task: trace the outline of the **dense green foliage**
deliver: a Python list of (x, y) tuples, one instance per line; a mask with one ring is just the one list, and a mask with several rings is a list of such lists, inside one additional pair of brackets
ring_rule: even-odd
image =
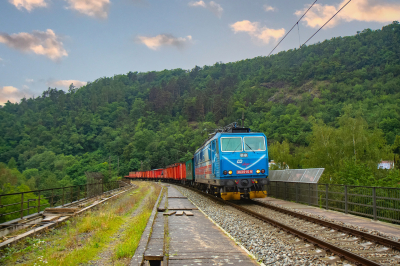
[(175, 162), (187, 160), (215, 127), (231, 123), (245, 114), (245, 125), (265, 133), (269, 139), (270, 155), (280, 166), (284, 161), (290, 168), (307, 167), (326, 167), (322, 182), (368, 185), (398, 186), (400, 179), (398, 171), (376, 170), (379, 160), (393, 160), (400, 152), (400, 24), (396, 22), (376, 31), (368, 29), (349, 37), (339, 37), (300, 49), (281, 52), (270, 57), (260, 57), (226, 64), (218, 63), (212, 66), (196, 67), (189, 71), (178, 69), (143, 73), (131, 72), (127, 74), (101, 78), (79, 89), (70, 86), (68, 93), (51, 87), (36, 99), (22, 99), (19, 104), (6, 103), (0, 110), (0, 163), (0, 188), (4, 193), (8, 183), (15, 187), (26, 185), (32, 189), (85, 183), (85, 171), (103, 172), (107, 179), (127, 174), (130, 170), (159, 168)]

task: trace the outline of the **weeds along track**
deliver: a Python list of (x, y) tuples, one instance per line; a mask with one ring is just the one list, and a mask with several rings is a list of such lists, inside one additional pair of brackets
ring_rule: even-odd
[[(268, 224), (265, 229), (270, 230), (266, 234), (280, 243), (284, 242), (283, 254), (289, 253), (291, 257), (291, 262), (296, 264), (304, 262), (304, 254), (308, 254), (308, 257), (318, 257), (319, 262), (315, 265), (328, 264), (326, 265), (334, 264), (345, 265), (349, 264), (362, 265), (397, 265), (400, 261), (399, 243), (395, 241), (339, 225), (303, 215), (302, 217), (293, 215), (285, 209), (286, 213), (277, 211), (278, 207), (274, 210), (270, 206), (254, 201), (249, 201), (236, 203), (225, 201), (221, 199), (191, 188), (186, 188), (198, 194), (207, 197), (219, 205), (228, 206)], [(231, 215), (233, 220), (237, 219), (239, 223), (244, 218), (237, 218), (236, 215)], [(264, 255), (263, 247), (257, 247), (257, 250), (262, 250), (261, 255)], [(257, 234), (261, 237), (265, 234), (261, 232)], [(264, 259), (264, 263), (274, 263)], [(220, 218), (223, 222), (227, 218)]]
[(13, 244), (27, 237), (33, 236), (43, 231), (59, 225), (73, 217), (93, 208), (109, 200), (122, 194), (123, 193), (136, 187), (133, 185), (127, 185), (105, 193), (99, 196), (80, 200), (63, 206), (59, 206), (55, 208), (49, 208), (44, 210), (44, 211), (25, 219), (14, 222), (11, 221), (1, 225), (1, 229), (5, 234), (8, 230), (10, 233), (4, 235), (0, 241), (0, 250), (8, 245)]

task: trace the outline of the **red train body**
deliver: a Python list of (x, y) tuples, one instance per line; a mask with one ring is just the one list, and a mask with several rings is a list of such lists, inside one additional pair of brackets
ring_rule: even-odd
[(165, 169), (156, 169), (147, 171), (143, 171), (129, 172), (129, 175), (124, 177), (131, 179), (139, 179), (143, 178), (152, 179), (169, 179), (178, 181), (182, 180), (186, 180), (186, 164), (184, 163), (176, 163), (166, 167)]

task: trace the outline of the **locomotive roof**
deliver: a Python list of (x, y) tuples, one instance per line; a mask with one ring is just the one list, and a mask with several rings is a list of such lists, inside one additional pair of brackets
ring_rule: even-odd
[(200, 150), (204, 148), (204, 146), (208, 145), (212, 140), (220, 138), (222, 136), (227, 136), (225, 135), (232, 136), (238, 136), (242, 137), (243, 136), (256, 135), (260, 135), (265, 136), (265, 134), (261, 132), (244, 132), (240, 133), (222, 132), (218, 132), (205, 141), (196, 151), (195, 153), (199, 152)]

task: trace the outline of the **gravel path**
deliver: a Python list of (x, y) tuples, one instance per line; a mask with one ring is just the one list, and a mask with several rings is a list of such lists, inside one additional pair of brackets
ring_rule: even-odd
[(118, 232), (114, 234), (111, 238), (111, 242), (107, 246), (103, 252), (98, 255), (99, 259), (92, 261), (90, 261), (87, 265), (95, 266), (110, 265), (114, 265), (113, 257), (115, 248), (120, 242), (120, 238), (124, 233), (124, 232), (128, 226), (133, 226), (130, 222), (131, 218), (135, 217), (136, 216), (141, 212), (143, 207), (146, 203), (147, 199), (154, 193), (154, 188), (155, 187), (151, 186), (150, 190), (137, 208), (131, 215), (129, 220), (126, 221), (121, 227)]
[[(241, 212), (229, 206), (222, 205), (196, 193), (187, 189), (180, 187), (176, 188), (187, 197), (200, 209), (210, 217), (214, 221), (232, 236), (236, 241), (240, 243), (260, 261), (267, 265), (287, 266), (290, 265), (328, 265), (328, 263), (321, 260), (320, 256), (310, 254), (310, 250), (296, 250), (294, 245), (289, 243), (299, 239), (291, 237), (284, 239), (289, 235), (276, 228), (255, 218)], [(347, 262), (343, 262), (339, 261), (336, 265), (352, 265)], [(325, 258), (333, 255), (323, 252)]]

